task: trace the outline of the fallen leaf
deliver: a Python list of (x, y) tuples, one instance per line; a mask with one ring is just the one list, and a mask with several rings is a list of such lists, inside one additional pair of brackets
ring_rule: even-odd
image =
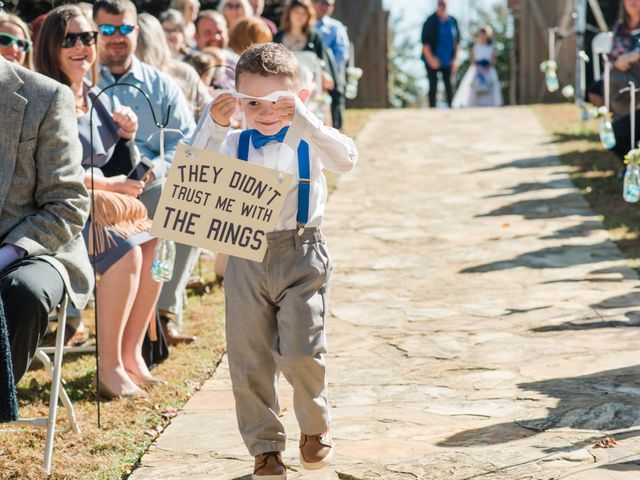
[(177, 408), (172, 407), (168, 407), (165, 411), (162, 416), (168, 418), (172, 418), (176, 416), (177, 414)]
[(594, 448), (611, 448), (616, 446), (617, 442), (614, 437), (605, 437), (601, 439), (596, 441), (594, 445)]

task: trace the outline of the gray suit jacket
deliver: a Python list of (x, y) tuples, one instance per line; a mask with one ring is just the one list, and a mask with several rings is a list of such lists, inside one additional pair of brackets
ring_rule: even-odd
[(39, 257), (53, 265), (63, 278), (71, 301), (79, 308), (83, 308), (89, 298), (93, 276), (86, 248), (81, 233), (88, 216), (89, 198), (83, 182), (84, 170), (81, 166), (81, 153), (73, 96), (69, 88), (41, 75), (9, 63), (0, 56), (0, 244), (13, 244), (25, 250), (30, 257)]

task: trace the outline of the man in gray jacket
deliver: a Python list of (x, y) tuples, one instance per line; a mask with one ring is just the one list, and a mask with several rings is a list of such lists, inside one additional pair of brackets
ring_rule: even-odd
[(47, 329), (49, 312), (57, 306), (66, 291), (72, 303), (80, 309), (86, 305), (92, 286), (91, 266), (81, 233), (89, 212), (89, 197), (83, 182), (85, 170), (80, 166), (81, 154), (73, 96), (68, 88), (48, 78), (10, 63), (0, 56), (0, 102), (3, 112), (0, 116), (0, 291), (8, 328), (15, 381), (19, 380), (27, 370), (40, 339)]

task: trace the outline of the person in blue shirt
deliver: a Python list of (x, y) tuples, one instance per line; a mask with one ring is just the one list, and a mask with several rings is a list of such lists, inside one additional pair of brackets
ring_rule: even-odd
[(331, 17), (335, 7), (335, 0), (314, 0), (313, 4), (318, 20), (316, 24), (316, 30), (321, 34), (324, 44), (332, 53), (335, 61), (336, 71), (336, 87), (330, 93), (332, 100), (331, 108), (333, 127), (337, 129), (342, 129), (345, 105), (344, 88), (346, 84), (346, 68), (349, 60), (350, 48), (350, 43), (346, 27), (343, 23)]
[(447, 0), (438, 0), (436, 12), (427, 18), (422, 28), (422, 58), (426, 65), (429, 83), (429, 102), (431, 107), (435, 107), (437, 90), (438, 74), (442, 76), (445, 87), (448, 106), (451, 106), (453, 98), (453, 89), (450, 75), (457, 73), (457, 55), (460, 38), (458, 24), (455, 18), (447, 13)]
[[(169, 108), (170, 112), (167, 128), (177, 130), (165, 132), (164, 153), (164, 164), (160, 157), (160, 134), (154, 135), (158, 130), (144, 95), (135, 88), (125, 86), (112, 88), (104, 94), (110, 97), (113, 106), (126, 105), (134, 110), (139, 120), (135, 141), (141, 155), (154, 162), (151, 177), (139, 199), (147, 206), (149, 217), (153, 218), (166, 176), (179, 142), (188, 142), (195, 129), (194, 115), (177, 83), (163, 72), (138, 60), (135, 56), (139, 31), (137, 24), (137, 10), (135, 4), (129, 0), (96, 0), (93, 7), (93, 18), (99, 30), (98, 50), (100, 66), (100, 80), (98, 84), (100, 90), (115, 83), (130, 83), (144, 90), (151, 98), (157, 121), (163, 122)], [(196, 337), (180, 334), (170, 315), (180, 318), (183, 294), (193, 266), (200, 252), (195, 248), (178, 244), (176, 248), (176, 255), (172, 280), (164, 284), (158, 304), (163, 329), (169, 345), (192, 342)]]

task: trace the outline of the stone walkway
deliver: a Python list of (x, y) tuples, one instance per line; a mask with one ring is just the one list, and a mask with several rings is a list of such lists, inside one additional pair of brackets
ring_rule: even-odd
[[(283, 385), (284, 422), (290, 439), (285, 459), (291, 466), (291, 479), (395, 480), (532, 479), (640, 479), (640, 403), (640, 317), (638, 279), (569, 180), (567, 170), (554, 156), (554, 147), (531, 112), (521, 107), (494, 111), (384, 111), (376, 114), (359, 137), (361, 160), (354, 174), (344, 176), (328, 207), (326, 230), (335, 263), (329, 336), (329, 375), (337, 455), (333, 468), (312, 475), (300, 470), (296, 449), (298, 435), (289, 388)], [(194, 396), (150, 450), (131, 479), (249, 479), (252, 460), (244, 450), (236, 426), (227, 368), (224, 361), (212, 379)], [(593, 449), (594, 440), (613, 432), (620, 445), (611, 449)]]

